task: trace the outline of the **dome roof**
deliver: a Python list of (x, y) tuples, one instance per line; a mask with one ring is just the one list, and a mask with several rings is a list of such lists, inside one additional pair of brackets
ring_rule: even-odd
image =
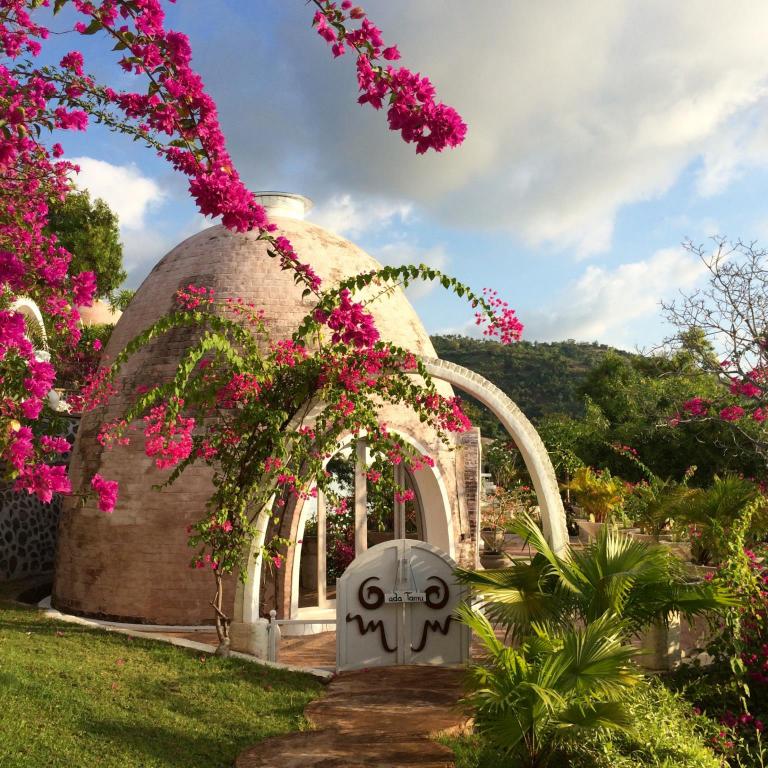
[[(267, 244), (255, 233), (235, 234), (221, 226), (214, 226), (191, 237), (174, 248), (157, 264), (142, 284), (115, 327), (106, 353), (111, 358), (134, 337), (173, 308), (175, 291), (192, 283), (214, 288), (217, 299), (241, 298), (264, 310), (272, 338), (287, 338), (312, 308), (311, 297), (301, 299), (302, 287), (294, 285), (292, 273), (281, 270), (279, 260), (267, 256)], [(357, 273), (379, 269), (381, 265), (368, 254), (352, 243), (312, 223), (291, 217), (271, 216), (280, 233), (289, 238), (300, 259), (310, 263), (327, 287)], [(398, 289), (372, 303), (370, 307), (383, 338), (419, 354), (434, 356), (435, 352), (428, 335), (417, 315), (402, 291)]]
[[(101, 514), (93, 500), (65, 499), (60, 525), (53, 601), (56, 608), (77, 613), (153, 623), (190, 624), (205, 620), (210, 614), (210, 575), (189, 568), (191, 552), (187, 546), (185, 528), (199, 519), (211, 494), (211, 471), (198, 463), (185, 471), (183, 480), (159, 492), (152, 488), (167, 478), (144, 453), (140, 431), (128, 445), (105, 450), (96, 439), (101, 423), (123, 416), (137, 386), (173, 376), (182, 354), (197, 337), (195, 329), (179, 327), (133, 355), (120, 373), (122, 386), (105, 409), (84, 415), (72, 454), (70, 474), (74, 491), (86, 489), (95, 472), (119, 482), (120, 495), (114, 515)], [(263, 310), (272, 339), (288, 338), (313, 306), (294, 283), (292, 273), (281, 270), (279, 260), (268, 257), (266, 244), (255, 233), (235, 234), (217, 225), (186, 239), (167, 254), (151, 271), (118, 321), (104, 353), (112, 360), (132, 339), (174, 308), (176, 290), (194, 284), (214, 288), (217, 299), (242, 298)], [(304, 212), (307, 203), (302, 198), (270, 193), (281, 206), (270, 215), (281, 233), (290, 239), (299, 257), (312, 265), (327, 286), (344, 278), (380, 266), (372, 257), (348, 241), (295, 216)], [(417, 354), (435, 356), (428, 334), (401, 289), (394, 290), (370, 305), (382, 337)], [(437, 455), (443, 448), (408, 408), (386, 405), (385, 420), (393, 427), (418, 436), (425, 449)], [(453, 488), (452, 464), (443, 469), (448, 489)], [(437, 383), (446, 395), (452, 391), (447, 384)], [(454, 454), (448, 449), (445, 462), (455, 462)]]
[(81, 322), (83, 326), (102, 325), (110, 325), (114, 326), (119, 320), (122, 314), (120, 310), (114, 308), (107, 302), (97, 298), (90, 307), (83, 306), (77, 307)]

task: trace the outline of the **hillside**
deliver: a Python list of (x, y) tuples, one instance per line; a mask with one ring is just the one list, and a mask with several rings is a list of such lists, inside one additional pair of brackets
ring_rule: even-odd
[[(577, 391), (587, 374), (611, 351), (627, 354), (606, 345), (571, 341), (545, 343), (523, 342), (507, 346), (492, 341), (452, 335), (448, 336), (433, 336), (432, 340), (439, 357), (466, 367), (482, 375), (501, 388), (533, 422), (550, 413), (564, 413), (575, 417), (583, 414), (583, 403)], [(485, 419), (480, 419), (480, 425), (489, 437), (495, 431), (486, 426)]]

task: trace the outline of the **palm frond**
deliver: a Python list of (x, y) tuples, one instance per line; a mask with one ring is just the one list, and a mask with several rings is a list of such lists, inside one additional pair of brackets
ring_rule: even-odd
[(638, 584), (655, 583), (667, 583), (670, 575), (669, 555), (660, 548), (630, 538), (606, 526), (593, 542), (582, 551), (574, 553), (573, 559), (584, 579), (581, 589), (584, 598), (582, 602), (583, 617), (587, 620), (592, 620), (607, 612), (623, 616)]
[(608, 701), (604, 702), (592, 702), (588, 704), (581, 702), (576, 702), (560, 711), (556, 719), (555, 727), (561, 729), (594, 729), (600, 727), (631, 732), (633, 728), (633, 719), (626, 706), (621, 701)]
[(497, 638), (493, 627), (486, 617), (480, 611), (474, 610), (468, 603), (460, 603), (455, 610), (455, 614), (460, 621), (470, 628), (490, 654), (496, 656), (504, 649), (504, 644)]
[(557, 623), (567, 612), (566, 602), (569, 598), (558, 587), (560, 578), (546, 558), (536, 555), (531, 562), (516, 562), (506, 569), (481, 571), (477, 572), (460, 569), (456, 571), (457, 580), (475, 587), (476, 595), (489, 619), (494, 623), (503, 626), (506, 630), (515, 634), (526, 631), (531, 622)]
[(565, 690), (572, 690), (581, 695), (596, 695), (608, 699), (620, 697), (642, 678), (631, 661), (638, 653), (637, 649), (623, 641), (625, 633), (623, 624), (614, 617), (607, 614), (583, 627), (563, 635), (563, 647), (561, 653), (554, 657), (560, 686)]
[[(517, 649), (503, 648), (481, 668), (474, 667), (470, 675), (470, 693), (466, 700), (475, 708), (475, 726), (491, 742), (503, 750), (527, 752), (531, 764), (552, 748), (560, 732), (565, 733), (567, 729), (604, 727), (627, 728), (630, 723), (621, 703), (631, 686), (641, 678), (629, 660), (637, 651), (622, 643), (622, 626), (614, 617), (604, 616), (587, 627), (564, 630), (553, 630), (545, 626), (533, 625), (533, 635)], [(477, 623), (486, 623), (484, 632), (487, 638), (489, 623), (482, 617)]]

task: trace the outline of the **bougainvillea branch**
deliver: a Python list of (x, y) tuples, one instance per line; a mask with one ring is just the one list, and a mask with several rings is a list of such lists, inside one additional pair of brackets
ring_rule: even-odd
[(387, 117), (390, 129), (400, 133), (404, 141), (416, 144), (416, 152), (421, 155), (431, 149), (439, 152), (446, 148), (459, 146), (466, 137), (467, 127), (454, 108), (435, 101), (435, 89), (430, 80), (403, 67), (396, 68), (387, 63), (401, 59), (397, 46), (386, 46), (380, 29), (372, 23), (363, 10), (348, 0), (338, 3), (325, 0), (314, 0), (317, 11), (312, 21), (318, 33), (331, 47), (335, 57), (344, 56), (349, 45), (355, 52), (360, 104), (369, 104), (377, 110), (388, 104)]
[[(213, 491), (205, 517), (190, 528), (190, 544), (198, 550), (192, 565), (213, 570), (217, 581), (217, 623), (222, 641), (226, 641), (229, 621), (221, 608), (222, 575), (234, 572), (244, 573), (260, 513), (270, 506), (277, 518), (296, 500), (305, 499), (329, 485), (323, 466), (350, 436), (366, 438), (372, 464), (368, 480), (374, 485), (382, 479), (384, 466), (403, 462), (412, 469), (433, 463), (431, 458), (415, 452), (403, 439), (379, 422), (381, 405), (397, 405), (414, 411), (447, 444), (451, 432), (463, 432), (471, 426), (457, 399), (440, 395), (422, 362), (410, 352), (380, 339), (368, 307), (354, 300), (355, 294), (372, 286), (406, 285), (415, 278), (436, 280), (472, 303), (507, 338), (519, 333), (519, 323), (512, 329), (487, 299), (440, 272), (424, 267), (387, 267), (351, 278), (324, 292), (290, 339), (271, 339), (262, 317), (239, 300), (218, 301), (210, 288), (191, 285), (177, 293), (177, 311), (167, 315), (130, 342), (100, 379), (102, 389), (92, 393), (96, 403), (117, 378), (124, 363), (146, 346), (157, 342), (173, 328), (190, 327), (199, 331), (199, 339), (185, 353), (172, 380), (147, 383), (136, 396), (135, 404), (114, 423), (103, 426), (99, 439), (106, 449), (127, 442), (143, 423), (144, 450), (160, 470), (172, 470), (165, 483), (174, 483), (190, 465), (203, 461), (214, 469)], [(267, 542), (263, 554), (279, 564), (285, 540)], [(104, 509), (114, 489), (108, 488), (99, 505)], [(410, 491), (398, 486), (394, 491), (405, 501)]]
[[(0, 359), (2, 369), (0, 452), (17, 484), (47, 501), (54, 492), (67, 492), (69, 483), (60, 467), (51, 468), (38, 440), (45, 403), (44, 391), (54, 384), (54, 370), (34, 352), (21, 316), (12, 307), (17, 297), (26, 296), (38, 304), (53, 326), (53, 333), (68, 333), (74, 342), (78, 334), (76, 306), (89, 305), (95, 285), (92, 273), (68, 276), (69, 255), (46, 230), (48, 201), (67, 195), (75, 167), (60, 159), (64, 150), (60, 144), (45, 145), (41, 134), (58, 130), (85, 130), (91, 120), (141, 140), (189, 178), (189, 190), (203, 214), (221, 218), (223, 225), (237, 232), (256, 230), (269, 242), (269, 252), (286, 269), (292, 270), (307, 293), (318, 294), (321, 282), (311, 266), (302, 262), (287, 239), (276, 235), (264, 211), (241, 180), (226, 149), (215, 104), (191, 64), (191, 47), (185, 34), (167, 29), (161, 0), (53, 0), (54, 14), (69, 6), (83, 15), (73, 30), (83, 35), (106, 35), (120, 55), (119, 66), (142, 82), (140, 90), (121, 92), (99, 85), (85, 73), (82, 53), (73, 50), (62, 58), (59, 67), (35, 67), (27, 57), (38, 58), (50, 31), (35, 19), (37, 9), (51, 5), (50, 0), (0, 0), (0, 189), (3, 193), (0, 226)], [(337, 27), (345, 20), (363, 21), (359, 29), (343, 35), (372, 70), (368, 96), (385, 85), (391, 94), (390, 125), (423, 152), (427, 145), (457, 145), (463, 137), (464, 126), (451, 109), (434, 103), (429, 82), (402, 69), (392, 73), (374, 64), (379, 55), (392, 59), (396, 48), (378, 50), (378, 33), (362, 11), (343, 2), (341, 10), (325, 3), (323, 10)], [(22, 424), (33, 430), (31, 442), (17, 433)]]
[[(315, 307), (291, 339), (268, 339), (262, 313), (240, 301), (219, 301), (207, 287), (191, 285), (177, 295), (178, 308), (127, 345), (110, 367), (95, 371), (74, 401), (81, 408), (100, 408), (114, 395), (119, 369), (132, 355), (180, 325), (197, 330), (173, 377), (135, 395), (135, 404), (115, 422), (102, 425), (98, 436), (105, 449), (128, 442), (141, 424), (145, 451), (172, 484), (192, 462), (206, 462), (218, 476), (206, 515), (190, 529), (190, 542), (198, 549), (193, 565), (214, 571), (218, 589), (213, 604), (221, 637), (226, 638), (228, 619), (221, 610), (222, 575), (242, 568), (260, 511), (271, 505), (277, 515), (292, 498), (307, 496), (324, 483), (323, 465), (346, 435), (367, 435), (374, 460), (369, 482), (382, 475), (376, 464), (410, 462), (414, 468), (429, 463), (377, 420), (381, 403), (407, 405), (442, 438), (470, 425), (457, 400), (439, 395), (422, 364), (410, 353), (382, 341), (362, 289), (380, 286), (384, 293), (417, 279), (435, 280), (470, 301), (487, 333), (509, 343), (519, 337), (521, 327), (512, 310), (493, 293), (476, 295), (450, 277), (424, 266), (383, 269), (328, 287), (268, 220), (264, 209), (242, 181), (228, 153), (215, 104), (192, 65), (192, 49), (185, 34), (167, 28), (162, 0), (53, 0), (54, 14), (67, 7), (81, 15), (73, 31), (81, 35), (103, 35), (117, 53), (119, 67), (137, 83), (135, 90), (115, 91), (86, 74), (82, 53), (72, 50), (55, 66), (34, 64), (50, 33), (32, 17), (51, 0), (0, 0), (0, 183), (3, 205), (0, 215), (0, 451), (17, 486), (45, 500), (72, 490), (60, 457), (68, 446), (39, 426), (50, 417), (45, 404), (56, 375), (52, 366), (34, 347), (15, 301), (22, 295), (33, 299), (51, 321), (51, 332), (77, 338), (77, 307), (91, 302), (95, 285), (93, 274), (68, 275), (70, 256), (46, 230), (49, 201), (68, 194), (76, 168), (62, 159), (63, 146), (43, 142), (44, 135), (60, 130), (85, 130), (93, 121), (141, 141), (188, 178), (189, 191), (202, 214), (220, 219), (233, 232), (254, 231)], [(467, 129), (455, 110), (437, 101), (429, 79), (388, 63), (401, 58), (397, 46), (385, 46), (380, 31), (360, 8), (346, 2), (316, 2), (315, 27), (339, 57), (349, 47), (356, 52), (360, 103), (387, 109), (388, 125), (421, 153), (460, 145)], [(114, 510), (119, 490), (116, 483), (96, 473), (78, 493), (93, 493), (102, 512)], [(278, 540), (267, 554), (279, 561)]]

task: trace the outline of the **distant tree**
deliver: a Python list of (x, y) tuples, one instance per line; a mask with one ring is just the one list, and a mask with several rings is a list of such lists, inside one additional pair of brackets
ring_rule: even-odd
[(510, 441), (508, 434), (505, 439), (495, 439), (484, 451), (484, 458), (493, 481), (497, 485), (503, 488), (510, 489), (519, 484), (531, 485), (531, 479), (521, 454), (514, 442)]
[[(597, 463), (597, 457), (601, 454), (608, 436), (609, 423), (600, 409), (587, 399), (585, 415), (581, 418), (576, 418), (563, 414), (557, 414), (544, 417), (539, 426), (539, 432), (546, 446), (554, 467), (558, 481), (563, 485), (567, 485), (576, 471), (587, 463)], [(570, 501), (570, 494), (566, 489), (566, 499)]]
[[(541, 343), (521, 342), (510, 347), (461, 336), (438, 336), (431, 338), (440, 357), (464, 365), (489, 379), (512, 398), (537, 427), (549, 451), (560, 482), (567, 483), (574, 471), (583, 464), (606, 469), (628, 480), (642, 480), (642, 473), (623, 455), (610, 446), (623, 445), (636, 449), (645, 464), (659, 477), (680, 480), (692, 464), (698, 467), (690, 483), (702, 486), (728, 470), (754, 477), (764, 475), (763, 465), (754, 452), (751, 433), (760, 426), (743, 420), (739, 431), (719, 418), (685, 418), (684, 403), (714, 401), (724, 390), (722, 368), (712, 343), (700, 328), (693, 326), (681, 329), (674, 348), (664, 348), (653, 354), (632, 354), (603, 345), (569, 342)], [(474, 424), (480, 426), (484, 436), (500, 439), (503, 446), (508, 440), (494, 415), (470, 398), (467, 407)]]
[(698, 467), (692, 483), (701, 484), (728, 470), (754, 475), (761, 473), (761, 463), (755, 459), (748, 440), (719, 419), (679, 421), (677, 415), (682, 403), (715, 398), (722, 387), (715, 375), (699, 365), (700, 357), (714, 354), (711, 347), (701, 346), (702, 340), (694, 334), (687, 341), (699, 345), (696, 351), (682, 344), (674, 353), (629, 358), (609, 355), (590, 372), (579, 391), (604, 416), (606, 427), (600, 436), (594, 430), (587, 430), (588, 440), (582, 439), (574, 451), (586, 463), (610, 469), (614, 473), (633, 480), (642, 480), (635, 467), (612, 449), (612, 445), (629, 446), (637, 450), (644, 463), (659, 477), (681, 479), (691, 465)]
[(72, 255), (70, 272), (74, 274), (84, 271), (93, 271), (96, 276), (98, 297), (106, 297), (116, 291), (128, 276), (123, 267), (123, 249), (119, 234), (118, 217), (103, 199), (92, 201), (87, 191), (73, 191), (61, 202), (53, 202), (49, 212), (49, 228), (57, 237), (60, 242)]
[(134, 289), (123, 289), (109, 294), (108, 299), (110, 304), (113, 308), (122, 312), (126, 309), (136, 292)]
[[(612, 349), (606, 346), (569, 341), (548, 343), (522, 341), (509, 347), (487, 340), (457, 336), (433, 336), (432, 340), (439, 357), (464, 366), (484, 376), (498, 386), (518, 405), (528, 418), (537, 423), (548, 414), (565, 414), (576, 417), (584, 413), (583, 397), (578, 394), (577, 388), (587, 375)], [(483, 416), (479, 420), (473, 419), (483, 430), (483, 434), (492, 437), (503, 437), (503, 433), (490, 425), (493, 420)], [(614, 354), (627, 357), (630, 353), (614, 350)]]
[(727, 444), (743, 446), (746, 461), (759, 456), (764, 476), (768, 457), (768, 252), (754, 243), (730, 242), (724, 239), (716, 239), (712, 250), (689, 242), (684, 244), (685, 248), (700, 259), (709, 274), (705, 287), (662, 306), (667, 319), (677, 331), (667, 342), (672, 349), (681, 350), (690, 355), (700, 370), (706, 372), (719, 386), (711, 397), (694, 397), (680, 404), (679, 422), (719, 422), (729, 428)]

